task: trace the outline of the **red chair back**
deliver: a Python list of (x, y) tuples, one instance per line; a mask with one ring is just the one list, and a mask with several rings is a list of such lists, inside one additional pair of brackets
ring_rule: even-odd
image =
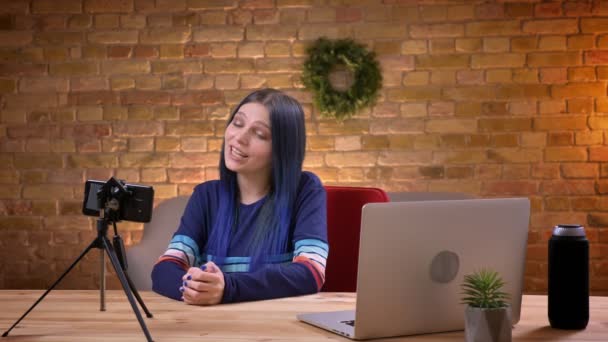
[(376, 202), (388, 202), (389, 198), (383, 190), (378, 188), (333, 186), (325, 186), (327, 194), (327, 221), (329, 252), (325, 273), (325, 281), (322, 291), (329, 292), (356, 292), (357, 271), (362, 207), (367, 203)]

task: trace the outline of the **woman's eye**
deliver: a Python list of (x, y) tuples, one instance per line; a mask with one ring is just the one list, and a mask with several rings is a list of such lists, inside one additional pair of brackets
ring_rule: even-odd
[(234, 120), (233, 121), (233, 125), (237, 127), (243, 127), (243, 122), (240, 120), (236, 119)]
[(265, 140), (267, 136), (265, 132), (258, 130), (256, 130), (255, 133), (258, 137), (259, 138)]

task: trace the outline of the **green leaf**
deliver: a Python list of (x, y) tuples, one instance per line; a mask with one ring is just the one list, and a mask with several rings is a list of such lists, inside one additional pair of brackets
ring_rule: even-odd
[[(362, 45), (351, 39), (343, 39), (331, 40), (321, 37), (307, 48), (308, 57), (303, 64), (302, 82), (307, 90), (313, 91), (313, 101), (323, 116), (332, 116), (339, 120), (347, 119), (364, 107), (374, 105), (379, 95), (378, 93), (382, 86), (382, 76), (379, 65), (375, 58), (375, 53), (369, 51)], [(345, 91), (334, 90), (329, 80), (329, 74), (336, 65), (345, 65), (353, 74), (353, 85)]]

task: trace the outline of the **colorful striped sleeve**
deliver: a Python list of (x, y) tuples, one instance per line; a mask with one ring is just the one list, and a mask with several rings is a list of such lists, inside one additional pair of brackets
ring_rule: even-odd
[(165, 253), (158, 259), (157, 264), (165, 261), (172, 262), (177, 264), (186, 270), (190, 267), (198, 266), (200, 263), (200, 250), (197, 243), (191, 238), (185, 235), (175, 235), (172, 239)]
[(296, 241), (295, 246), (293, 262), (305, 265), (311, 272), (314, 276), (317, 286), (317, 290), (320, 290), (324, 283), (325, 279), (325, 270), (328, 253), (328, 244), (322, 240), (314, 239), (305, 239)]

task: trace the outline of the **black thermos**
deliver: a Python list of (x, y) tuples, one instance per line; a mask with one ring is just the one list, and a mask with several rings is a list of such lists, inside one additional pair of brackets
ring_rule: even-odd
[(584, 227), (580, 225), (558, 225), (554, 227), (552, 236), (549, 241), (548, 252), (548, 316), (551, 327), (562, 329), (583, 329), (587, 326), (589, 318), (589, 243), (586, 237)]

